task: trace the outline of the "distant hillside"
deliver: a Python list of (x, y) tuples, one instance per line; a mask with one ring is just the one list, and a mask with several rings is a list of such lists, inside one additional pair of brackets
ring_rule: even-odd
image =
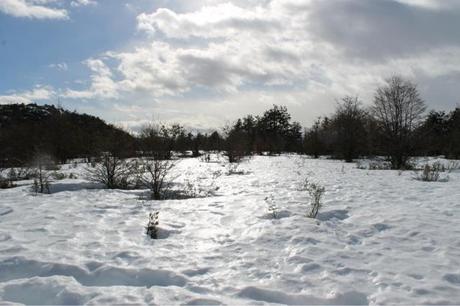
[(62, 161), (72, 158), (94, 156), (103, 151), (116, 151), (127, 154), (134, 149), (134, 139), (130, 134), (115, 127), (94, 116), (69, 111), (51, 105), (21, 104), (0, 105), (0, 162), (11, 164), (26, 164), (36, 150), (43, 151), (54, 156), (57, 160)]

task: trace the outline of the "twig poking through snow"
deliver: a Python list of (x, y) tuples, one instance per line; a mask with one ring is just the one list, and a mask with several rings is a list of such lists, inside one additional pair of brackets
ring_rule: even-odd
[(308, 177), (306, 180), (305, 187), (309, 194), (311, 198), (311, 211), (306, 215), (311, 218), (316, 218), (317, 215), (319, 211), (322, 206), (321, 199), (323, 195), (325, 192), (325, 187), (322, 186), (316, 183), (312, 183), (308, 181)]
[(279, 211), (278, 207), (274, 204), (274, 200), (273, 195), (266, 197), (265, 200), (267, 202), (268, 206), (268, 210), (270, 214), (271, 214), (273, 219), (278, 219)]
[(146, 228), (147, 234), (148, 235), (153, 239), (158, 239), (158, 235), (159, 215), (159, 211), (154, 211), (149, 214), (149, 219), (148, 224)]

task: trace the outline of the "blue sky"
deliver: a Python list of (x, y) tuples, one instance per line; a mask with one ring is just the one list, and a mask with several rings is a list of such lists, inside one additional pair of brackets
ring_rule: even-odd
[[(86, 59), (113, 49), (121, 49), (137, 38), (136, 21), (137, 11), (125, 5), (125, 1), (112, 0), (98, 2), (98, 4), (72, 8), (68, 3), (66, 7), (69, 11), (69, 16), (67, 20), (42, 18), (20, 18), (0, 12), (0, 35), (1, 49), (0, 65), (2, 69), (2, 81), (0, 85), (0, 91), (5, 92), (9, 90), (27, 90), (38, 84), (52, 84), (57, 87), (64, 87), (76, 80), (84, 79), (88, 73), (88, 69), (80, 64)], [(62, 63), (66, 65), (58, 67), (57, 65)], [(144, 7), (151, 7), (151, 5), (144, 5)], [(64, 72), (63, 67), (68, 67)]]
[(460, 104), (460, 2), (455, 0), (213, 0), (179, 0), (173, 1), (131, 0), (1, 0), (0, 8), (0, 103), (60, 103), (67, 108), (97, 115), (108, 121), (134, 129), (152, 120), (179, 122), (194, 129), (215, 128), (248, 113), (260, 113), (275, 103), (286, 105), (296, 120), (307, 126), (317, 117), (333, 111), (337, 100), (346, 95), (358, 95), (366, 106), (371, 104), (375, 89), (392, 75), (399, 74), (417, 83), (421, 93), (430, 108), (449, 110)]

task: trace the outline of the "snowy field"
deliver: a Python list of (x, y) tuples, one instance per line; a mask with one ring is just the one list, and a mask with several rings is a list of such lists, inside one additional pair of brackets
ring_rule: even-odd
[[(177, 182), (191, 182), (205, 189), (218, 189), (211, 197), (180, 200), (154, 201), (142, 200), (143, 190), (104, 190), (84, 180), (81, 174), (83, 167), (63, 166), (63, 172), (79, 175), (79, 179), (67, 179), (54, 182), (49, 195), (32, 195), (29, 182), (21, 182), (19, 187), (0, 191), (0, 300), (6, 302), (35, 304), (207, 304), (460, 304), (460, 174), (458, 170), (450, 173), (448, 182), (422, 182), (413, 179), (413, 171), (358, 170), (356, 165), (329, 160), (315, 160), (297, 156), (255, 157), (239, 166), (246, 173), (229, 175), (225, 162), (206, 163), (198, 159), (182, 159), (174, 170)], [(317, 220), (304, 217), (309, 208), (309, 195), (301, 188), (306, 177), (325, 186), (324, 206)], [(145, 235), (145, 228), (151, 210), (160, 210), (160, 239), (152, 240)], [(280, 210), (278, 219), (270, 218), (266, 197), (273, 197), (273, 202)]]

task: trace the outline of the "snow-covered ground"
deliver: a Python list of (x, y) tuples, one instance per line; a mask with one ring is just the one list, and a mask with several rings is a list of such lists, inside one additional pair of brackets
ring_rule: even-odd
[[(228, 175), (225, 163), (205, 163), (197, 159), (182, 159), (174, 170), (178, 181), (188, 181), (207, 188), (219, 188), (213, 197), (180, 200), (154, 201), (141, 200), (142, 191), (109, 190), (99, 189), (82, 179), (67, 179), (55, 182), (50, 195), (33, 195), (25, 181), (20, 187), (0, 191), (0, 300), (28, 304), (102, 304), (111, 303), (186, 304), (261, 304), (265, 303), (300, 304), (460, 304), (460, 172), (450, 172), (448, 182), (422, 182), (413, 179), (414, 173), (379, 170), (372, 171), (356, 169), (356, 165), (329, 160), (315, 160), (299, 156), (255, 157), (239, 166), (247, 173)], [(317, 220), (304, 217), (309, 208), (309, 196), (301, 187), (306, 177), (325, 186), (324, 206)], [(155, 209), (160, 211), (160, 239), (152, 240), (145, 235), (148, 213)], [(279, 209), (279, 219), (271, 219), (268, 210), (267, 196)], [(63, 172), (81, 174), (82, 166), (74, 168), (69, 165)]]

